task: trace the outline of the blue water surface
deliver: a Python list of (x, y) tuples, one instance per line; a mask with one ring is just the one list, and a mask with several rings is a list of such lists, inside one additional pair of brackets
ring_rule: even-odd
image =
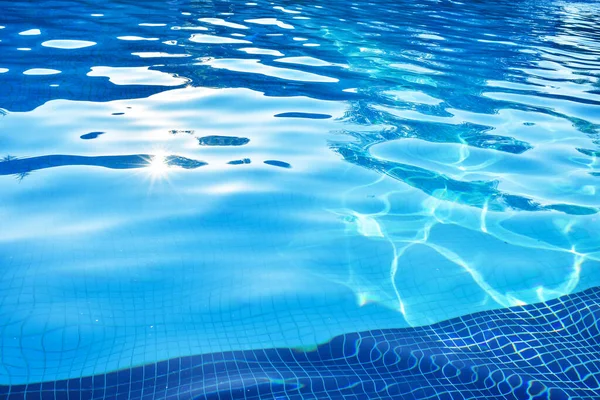
[[(548, 301), (600, 285), (600, 1), (474, 0), (321, 1), (76, 0), (0, 1), (0, 385), (21, 385), (91, 376), (188, 356), (273, 348), (310, 352), (337, 336), (364, 331), (421, 327), (474, 313)], [(594, 309), (598, 296), (591, 296), (578, 305)], [(599, 365), (597, 352), (589, 362)]]

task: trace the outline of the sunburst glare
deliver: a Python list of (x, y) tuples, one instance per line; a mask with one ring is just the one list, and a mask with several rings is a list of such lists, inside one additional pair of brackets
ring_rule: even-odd
[(163, 151), (157, 151), (154, 155), (150, 157), (149, 162), (149, 166), (148, 168), (153, 179), (164, 177), (166, 177), (169, 166), (167, 162), (167, 154)]
[(163, 148), (154, 148), (145, 160), (147, 166), (141, 170), (150, 180), (149, 190), (152, 191), (157, 182), (169, 181), (168, 173), (171, 168), (169, 161), (169, 155)]

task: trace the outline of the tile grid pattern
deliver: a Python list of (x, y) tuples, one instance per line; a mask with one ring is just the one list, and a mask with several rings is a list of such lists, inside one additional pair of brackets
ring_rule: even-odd
[(0, 398), (9, 400), (58, 399), (142, 399), (399, 399), (597, 399), (600, 388), (600, 287), (543, 303), (473, 314), (424, 327), (352, 333), (340, 336), (314, 350), (270, 349), (216, 353), (178, 358), (100, 375), (60, 381), (0, 387)]

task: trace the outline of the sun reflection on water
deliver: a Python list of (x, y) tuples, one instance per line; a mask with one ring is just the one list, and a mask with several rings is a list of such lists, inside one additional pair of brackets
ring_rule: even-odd
[(153, 179), (166, 176), (169, 166), (167, 162), (167, 157), (164, 151), (157, 151), (155, 155), (151, 156), (149, 163), (149, 170), (151, 175)]

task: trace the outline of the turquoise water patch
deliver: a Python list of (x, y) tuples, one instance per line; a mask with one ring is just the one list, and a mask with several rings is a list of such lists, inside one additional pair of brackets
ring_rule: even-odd
[[(564, 295), (593, 310), (595, 297), (575, 294), (600, 285), (599, 92), (597, 2), (453, 2), (413, 1), (357, 3), (323, 2), (308, 4), (230, 1), (198, 2), (68, 2), (43, 1), (44, 17), (27, 1), (15, 1), (0, 15), (0, 268), (0, 385), (20, 385), (100, 375), (187, 356), (281, 348), (307, 351), (354, 332), (407, 328), (410, 333), (434, 324), (484, 311), (487, 317), (506, 308), (550, 301)], [(295, 386), (284, 379), (269, 375), (269, 383)]]

